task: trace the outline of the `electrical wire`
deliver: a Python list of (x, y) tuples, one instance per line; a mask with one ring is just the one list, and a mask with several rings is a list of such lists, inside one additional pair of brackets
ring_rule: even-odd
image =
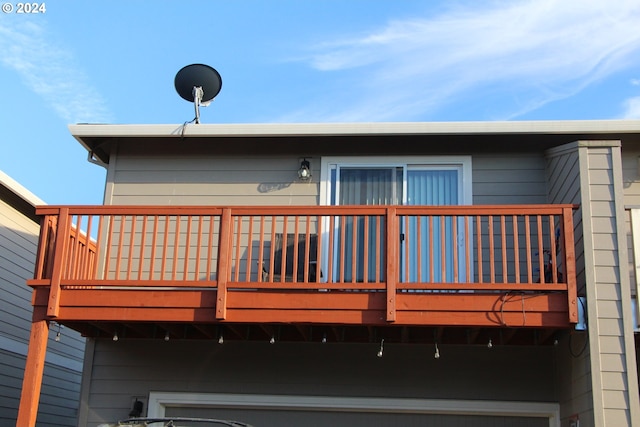
[(578, 358), (582, 356), (586, 350), (589, 342), (589, 338), (588, 334), (584, 334), (585, 338), (584, 339), (584, 343), (581, 349), (577, 352), (574, 351), (573, 346), (573, 339), (575, 334), (573, 331), (569, 336), (569, 344), (568, 342), (570, 355), (575, 358)]
[(189, 121), (185, 121), (182, 126), (181, 133), (181, 141), (184, 140), (184, 136), (186, 128), (186, 125), (189, 124), (194, 123), (197, 119), (197, 117)]

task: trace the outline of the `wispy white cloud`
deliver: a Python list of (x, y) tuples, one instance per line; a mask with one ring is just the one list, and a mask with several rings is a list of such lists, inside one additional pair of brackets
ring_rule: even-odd
[(68, 123), (97, 122), (111, 122), (111, 115), (104, 100), (92, 85), (81, 67), (77, 65), (72, 51), (52, 42), (53, 37), (42, 22), (31, 21), (27, 19), (13, 20), (8, 17), (0, 20), (0, 65), (15, 71), (27, 87), (44, 100), (56, 113), (60, 117)]
[(310, 54), (303, 60), (319, 71), (333, 74), (336, 79), (350, 79), (349, 98), (340, 99), (341, 111), (323, 112), (318, 110), (301, 112), (300, 116), (315, 116), (321, 120), (342, 121), (420, 119), (463, 96), (475, 96), (478, 103), (483, 99), (489, 104), (502, 98), (504, 106), (488, 105), (487, 110), (503, 119), (517, 117), (553, 101), (574, 95), (589, 85), (628, 66), (640, 50), (640, 2), (633, 0), (606, 2), (599, 0), (524, 0), (515, 2), (466, 2), (435, 16), (390, 22), (384, 27), (366, 34), (349, 37), (313, 46)]
[(622, 118), (627, 119), (640, 119), (640, 97), (634, 97), (626, 100), (625, 105), (625, 110)]

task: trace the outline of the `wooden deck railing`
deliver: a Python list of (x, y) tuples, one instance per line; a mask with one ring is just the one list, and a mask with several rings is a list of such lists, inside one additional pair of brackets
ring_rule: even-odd
[(68, 289), (215, 289), (217, 293), (216, 318), (225, 319), (227, 306), (226, 295), (231, 290), (255, 291), (280, 290), (327, 292), (332, 289), (353, 292), (386, 292), (387, 321), (395, 321), (396, 297), (399, 293), (434, 294), (461, 293), (468, 295), (493, 292), (566, 293), (570, 321), (576, 323), (575, 259), (573, 236), (573, 205), (505, 205), (501, 206), (261, 206), (208, 207), (188, 206), (48, 206), (37, 209), (43, 224), (34, 280), (29, 285), (50, 287), (47, 314), (53, 317), (58, 315), (61, 294)]

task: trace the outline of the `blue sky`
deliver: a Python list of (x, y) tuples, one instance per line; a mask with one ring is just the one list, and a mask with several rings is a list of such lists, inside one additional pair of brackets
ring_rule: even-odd
[(0, 13), (0, 169), (49, 204), (101, 204), (106, 171), (86, 161), (87, 153), (71, 136), (66, 126), (71, 123), (182, 123), (194, 118), (193, 106), (178, 96), (172, 83), (176, 72), (185, 65), (202, 62), (215, 67), (223, 77), (222, 91), (210, 106), (201, 110), (201, 123), (336, 122), (614, 119), (640, 119), (640, 2), (636, 0), (523, 0), (501, 1), (460, 0), (442, 1), (406, 0), (205, 0), (195, 1), (54, 0), (45, 2), (47, 12), (35, 14)]

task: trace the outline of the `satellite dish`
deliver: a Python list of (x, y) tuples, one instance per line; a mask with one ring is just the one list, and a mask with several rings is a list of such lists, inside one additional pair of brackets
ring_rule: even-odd
[(176, 90), (181, 97), (186, 100), (194, 103), (195, 111), (196, 115), (195, 122), (200, 123), (200, 116), (199, 109), (200, 105), (207, 106), (214, 97), (221, 91), (222, 81), (220, 74), (213, 68), (207, 65), (201, 64), (193, 64), (184, 67), (176, 74), (174, 83)]

